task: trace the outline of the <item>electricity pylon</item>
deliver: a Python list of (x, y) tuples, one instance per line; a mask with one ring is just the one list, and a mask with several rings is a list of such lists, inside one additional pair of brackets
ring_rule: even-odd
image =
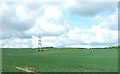
[(41, 36), (39, 34), (38, 45), (38, 50), (36, 51), (43, 51), (42, 47)]

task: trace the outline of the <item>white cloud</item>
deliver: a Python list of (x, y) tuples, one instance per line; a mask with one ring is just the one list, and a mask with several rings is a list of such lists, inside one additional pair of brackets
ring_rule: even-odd
[[(21, 3), (13, 4), (15, 3), (11, 4), (3, 4), (2, 14), (3, 16), (3, 38), (7, 38), (1, 41), (3, 42), (2, 47), (10, 47), (23, 48), (32, 47), (34, 48), (38, 46), (38, 39), (37, 35), (40, 33), (42, 36), (42, 43), (43, 47), (49, 46), (58, 47), (101, 47), (112, 46), (117, 45), (118, 38), (117, 23), (118, 19), (117, 18), (117, 12), (108, 16), (104, 17), (96, 15), (97, 14), (107, 10), (111, 12), (114, 10), (114, 3), (108, 4), (106, 6), (106, 2), (105, 4), (99, 3), (101, 4), (95, 3), (77, 3), (77, 5), (76, 5), (69, 3), (66, 6), (66, 7), (71, 13), (80, 15), (80, 16), (95, 16), (94, 19), (92, 20), (95, 21), (97, 20), (100, 23), (97, 25), (93, 25), (91, 29), (86, 30), (82, 29), (76, 27), (75, 29), (69, 29), (69, 25), (67, 22), (67, 16), (63, 6), (54, 5), (50, 4), (46, 5), (42, 4), (35, 6), (28, 3), (28, 4)], [(21, 37), (21, 39), (19, 38), (16, 37)], [(30, 37), (32, 38), (27, 38)]]
[(38, 47), (38, 37), (34, 36), (33, 35), (31, 41), (32, 39), (32, 43), (30, 44), (32, 44), (32, 48), (34, 48)]
[(59, 46), (65, 47), (63, 46), (68, 47), (98, 47), (113, 46), (117, 46), (118, 42), (118, 31), (116, 30), (111, 30), (104, 28), (98, 27), (100, 26), (93, 25), (93, 27), (91, 29), (85, 30), (79, 28), (75, 28), (75, 29), (69, 31), (68, 35), (69, 36), (65, 38), (67, 39), (63, 38), (59, 38), (58, 43), (58, 44), (62, 42), (63, 43)]
[[(23, 38), (25, 39), (21, 38), (23, 39), (18, 38), (14, 38), (1, 40), (3, 44), (1, 44), (3, 48), (37, 48), (38, 46), (38, 37), (37, 36), (33, 36), (31, 37), (33, 38), (27, 39)], [(42, 46), (45, 47), (50, 47), (51, 46), (56, 47), (55, 42), (56, 41), (56, 37), (49, 36), (51, 37), (43, 37), (41, 38), (42, 42)]]
[(42, 14), (44, 15), (42, 16), (37, 18), (35, 24), (30, 30), (26, 31), (27, 34), (32, 34), (30, 35), (34, 34), (38, 35), (39, 33), (43, 35), (59, 35), (65, 32), (65, 30), (66, 32), (68, 28), (68, 24), (66, 22), (66, 16), (63, 11), (64, 10), (57, 6), (48, 6), (46, 7), (45, 7)]
[(67, 8), (75, 5), (76, 1), (74, 0), (65, 0), (64, 6)]
[[(2, 6), (2, 18), (3, 32), (2, 37), (6, 39), (6, 38), (19, 37), (31, 37), (33, 35), (38, 35), (39, 33), (39, 32), (43, 35), (59, 35), (66, 31), (67, 31), (69, 25), (67, 24), (66, 15), (64, 11), (64, 7), (63, 9), (61, 6), (53, 4), (53, 5), (49, 3), (48, 5), (47, 2), (44, 6), (42, 3), (39, 3), (39, 6), (37, 2), (36, 4), (37, 5), (35, 5), (31, 3), (3, 3)], [(33, 5), (35, 6), (32, 6)]]
[[(78, 2), (73, 0), (69, 2), (67, 0), (66, 2), (63, 6), (58, 6), (63, 4), (61, 4), (57, 5), (52, 3), (19, 3), (2, 3), (2, 14), (3, 18), (2, 19), (3, 29), (3, 33), (2, 37), (4, 38), (17, 37), (29, 37), (33, 35), (37, 35), (39, 32), (45, 35), (59, 35), (63, 33), (67, 30), (69, 25), (67, 23), (66, 16), (67, 16), (65, 12), (68, 12), (64, 10), (64, 5), (67, 5), (66, 3), (68, 3), (68, 5), (66, 9), (67, 10), (71, 9), (70, 10), (70, 12), (80, 13), (82, 15), (84, 12), (86, 16), (88, 12), (89, 13), (91, 13), (88, 15), (96, 14), (98, 14), (93, 12), (100, 10), (99, 11), (103, 12), (104, 10), (110, 10), (110, 11), (114, 10), (114, 4), (117, 4), (115, 3), (106, 3), (103, 5), (103, 3), (92, 3), (94, 2), (88, 3), (76, 3)], [(106, 5), (107, 6), (103, 7), (102, 6)], [(94, 6), (95, 5), (97, 6)], [(102, 10), (103, 8), (103, 11)]]
[(6, 39), (2, 40), (2, 47), (5, 48), (25, 48), (32, 47), (31, 44), (32, 46), (31, 41), (31, 39), (27, 39), (13, 38), (9, 38), (11, 39)]
[(62, 18), (63, 14), (63, 13), (60, 7), (56, 6), (49, 6), (45, 8), (44, 11), (44, 16), (48, 19), (52, 19), (50, 18), (55, 19), (59, 20), (61, 16)]
[[(116, 46), (118, 43), (118, 31), (114, 30), (110, 30), (106, 28), (102, 28), (98, 25), (92, 25), (94, 26), (90, 29), (86, 30), (78, 28), (76, 28), (72, 30), (71, 30), (67, 33), (63, 34), (59, 36), (44, 36), (41, 38), (42, 42), (42, 46), (45, 47), (49, 47), (47, 46), (52, 47), (50, 46), (55, 47), (83, 47), (87, 48), (90, 47), (88, 48), (93, 47), (103, 47)], [(3, 43), (3, 47), (18, 47), (16, 48), (21, 47), (30, 47), (34, 48), (38, 47), (38, 37), (36, 36), (32, 36), (32, 38), (30, 39), (15, 39), (17, 38), (12, 39), (2, 40), (4, 41)]]
[(108, 16), (102, 16), (98, 15), (93, 18), (93, 20), (98, 21), (100, 26), (100, 27), (105, 28), (107, 28), (111, 30), (118, 30), (118, 9), (116, 9), (116, 11), (112, 14)]
[(28, 28), (32, 27), (32, 24), (34, 24), (34, 17), (32, 16), (32, 12), (28, 12), (28, 11), (25, 5), (17, 3), (11, 4), (7, 3), (9, 4), (5, 3), (3, 3), (2, 6), (2, 27), (3, 25), (2, 30), (3, 30), (2, 37), (4, 38), (17, 37), (21, 37), (26, 36), (24, 31), (30, 29)]
[(74, 4), (67, 6), (66, 9), (73, 14), (77, 14), (78, 15), (87, 17), (90, 16), (95, 16), (100, 13), (107, 11), (111, 13), (115, 11), (115, 10), (118, 6), (118, 4), (117, 6), (118, 2), (83, 2), (75, 1), (73, 2)]
[[(70, 30), (66, 36), (62, 36), (58, 38), (58, 44), (61, 44), (57, 46), (74, 47), (104, 47), (113, 46), (117, 46), (118, 44), (118, 22), (117, 24), (118, 20), (118, 13), (116, 9), (116, 12), (107, 16), (102, 16), (98, 15), (93, 18), (94, 21), (98, 21), (99, 23), (100, 24), (92, 25), (92, 28), (90, 29), (84, 30), (86, 29), (81, 29), (76, 27), (75, 29)], [(62, 45), (61, 43), (62, 41)]]

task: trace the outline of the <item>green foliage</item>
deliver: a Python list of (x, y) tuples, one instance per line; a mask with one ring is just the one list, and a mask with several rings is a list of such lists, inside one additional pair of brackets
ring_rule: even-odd
[[(3, 63), (2, 67), (3, 72), (24, 72), (21, 70), (16, 69), (16, 67), (20, 67), (23, 68), (28, 67), (29, 69), (29, 70), (39, 72), (117, 72), (118, 70), (118, 50), (116, 49), (112, 50), (114, 49), (108, 50), (110, 49), (103, 50), (105, 49), (92, 49), (88, 50), (84, 49), (78, 49), (60, 48), (55, 48), (47, 49), (45, 48), (43, 52), (36, 52), (36, 49), (26, 48), (28, 49), (22, 48), (23, 49), (11, 48), (6, 48), (5, 50), (4, 48), (2, 53), (3, 59)], [(33, 69), (30, 69), (31, 67)]]

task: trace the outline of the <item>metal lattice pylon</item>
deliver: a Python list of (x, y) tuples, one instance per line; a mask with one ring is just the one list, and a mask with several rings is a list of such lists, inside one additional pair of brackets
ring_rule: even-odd
[(41, 36), (39, 34), (38, 45), (38, 51), (43, 51), (42, 46), (41, 40)]

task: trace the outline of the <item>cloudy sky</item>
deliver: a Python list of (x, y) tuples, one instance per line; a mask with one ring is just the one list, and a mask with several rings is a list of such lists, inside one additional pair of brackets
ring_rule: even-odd
[(29, 48), (27, 47), (33, 48), (38, 46), (38, 37), (40, 33), (42, 37), (42, 45), (45, 47), (49, 46), (58, 47), (83, 47), (87, 48), (92, 47), (104, 47), (117, 46), (118, 44), (118, 3), (116, 2), (78, 2), (74, 0), (70, 0), (70, 1), (67, 0), (63, 2), (5, 2), (1, 3), (2, 19), (2, 30), (0, 34), (2, 45), (3, 48)]

